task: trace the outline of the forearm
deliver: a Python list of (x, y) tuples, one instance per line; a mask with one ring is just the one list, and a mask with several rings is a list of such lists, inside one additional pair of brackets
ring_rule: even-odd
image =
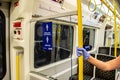
[(105, 62), (99, 60), (94, 58), (95, 57), (90, 56), (90, 54), (83, 48), (77, 48), (77, 56), (83, 55), (84, 56), (84, 60), (89, 60), (87, 61), (94, 65), (98, 68), (105, 71), (113, 70), (119, 68), (120, 68), (120, 56), (119, 56), (116, 58), (112, 60)]
[(98, 68), (102, 70), (107, 71), (108, 69), (108, 64), (107, 66), (106, 62), (101, 61), (92, 57), (91, 55), (88, 59), (88, 63), (89, 62), (94, 65)]

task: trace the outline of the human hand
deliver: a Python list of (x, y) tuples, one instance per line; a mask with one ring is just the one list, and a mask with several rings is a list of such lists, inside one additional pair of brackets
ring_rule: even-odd
[(79, 56), (83, 55), (85, 60), (87, 60), (90, 56), (90, 54), (83, 48), (78, 48), (78, 46), (76, 52), (77, 56)]

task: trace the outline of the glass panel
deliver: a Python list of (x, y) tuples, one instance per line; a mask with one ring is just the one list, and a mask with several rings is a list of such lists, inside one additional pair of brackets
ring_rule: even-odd
[(88, 28), (84, 28), (83, 31), (83, 46), (87, 51), (91, 50), (94, 46), (95, 34), (95, 29)]
[(112, 26), (107, 24), (105, 28), (104, 37), (104, 46), (109, 47), (113, 45), (114, 41), (114, 33), (112, 28), (114, 27)]
[(71, 45), (70, 43), (72, 39), (70, 39), (74, 37), (72, 37), (73, 35), (69, 32), (71, 32), (70, 28), (71, 29), (68, 25), (61, 25), (60, 35), (60, 39), (59, 43), (60, 43), (59, 47), (59, 51), (60, 59), (64, 59), (68, 57), (69, 57), (71, 48), (72, 47), (72, 43)]
[(73, 27), (69, 25), (60, 24), (56, 23), (52, 23), (52, 50), (44, 50), (43, 47), (43, 29), (42, 24), (41, 22), (37, 22), (35, 25), (35, 37), (34, 41), (35, 39), (34, 48), (34, 67), (37, 68), (41, 66), (47, 65), (51, 63), (53, 63), (57, 61), (59, 61), (63, 59), (69, 58), (72, 50), (73, 40)]
[(3, 70), (2, 66), (3, 68), (3, 62), (2, 55), (3, 57), (2, 52), (2, 30), (1, 32), (2, 28), (2, 19), (0, 19), (0, 75), (2, 75)]
[(0, 80), (4, 77), (6, 70), (6, 52), (5, 39), (5, 18), (4, 14), (0, 11)]

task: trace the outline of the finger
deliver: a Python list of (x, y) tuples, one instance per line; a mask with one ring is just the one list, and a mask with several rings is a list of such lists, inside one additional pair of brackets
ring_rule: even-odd
[(77, 56), (81, 56), (81, 54), (77, 54)]
[(77, 48), (77, 50), (84, 51), (84, 48)]
[(77, 51), (77, 53), (82, 54), (84, 52), (82, 51)]

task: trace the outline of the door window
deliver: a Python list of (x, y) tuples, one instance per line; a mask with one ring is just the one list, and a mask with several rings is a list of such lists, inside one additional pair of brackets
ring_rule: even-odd
[(5, 17), (3, 13), (2, 12), (1, 10), (0, 12), (0, 80), (3, 78), (6, 72), (6, 44), (5, 40), (6, 42), (5, 35), (6, 31), (5, 30)]

